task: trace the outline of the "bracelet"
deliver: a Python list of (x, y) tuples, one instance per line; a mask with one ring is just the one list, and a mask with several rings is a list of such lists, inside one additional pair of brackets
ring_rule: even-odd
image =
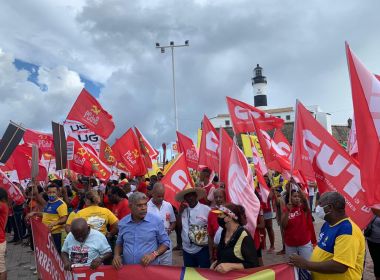
[(153, 251), (151, 254), (156, 258), (160, 255), (159, 254), (157, 251)]

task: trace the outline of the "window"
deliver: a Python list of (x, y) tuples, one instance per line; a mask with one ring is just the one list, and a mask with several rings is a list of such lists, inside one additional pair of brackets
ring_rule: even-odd
[(281, 116), (276, 116), (276, 117), (281, 119)]
[(225, 124), (226, 126), (230, 126), (230, 120), (225, 120)]
[(290, 120), (290, 115), (286, 115), (286, 120)]

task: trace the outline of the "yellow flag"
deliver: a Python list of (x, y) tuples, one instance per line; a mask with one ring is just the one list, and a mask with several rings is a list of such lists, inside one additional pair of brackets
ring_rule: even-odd
[(263, 157), (262, 152), (260, 146), (258, 142), (257, 136), (253, 135), (251, 135), (241, 134), (243, 146), (243, 151), (246, 157), (253, 157), (252, 153), (250, 137), (252, 141), (252, 143), (254, 143), (258, 152), (259, 156)]
[(197, 138), (197, 147), (199, 150), (200, 146), (201, 138), (202, 134), (202, 130), (200, 129), (198, 129)]

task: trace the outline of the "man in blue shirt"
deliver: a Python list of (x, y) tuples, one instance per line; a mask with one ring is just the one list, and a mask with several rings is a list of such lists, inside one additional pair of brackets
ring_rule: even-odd
[(136, 192), (129, 197), (129, 206), (132, 212), (119, 222), (119, 231), (114, 252), (113, 266), (118, 270), (124, 264), (141, 264), (144, 266), (151, 264), (158, 264), (158, 260), (157, 257), (163, 254), (170, 246), (170, 240), (161, 219), (157, 216), (147, 212), (147, 205), (148, 199), (144, 193)]

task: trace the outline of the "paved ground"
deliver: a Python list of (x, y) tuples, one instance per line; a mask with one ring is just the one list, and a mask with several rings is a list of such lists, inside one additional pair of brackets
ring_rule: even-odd
[[(22, 280), (37, 279), (32, 270), (30, 270), (30, 266), (34, 266), (34, 256), (29, 247), (25, 247), (20, 245), (7, 244), (7, 258), (8, 280)], [(273, 253), (264, 252), (263, 256), (265, 265), (287, 262), (287, 257), (283, 255), (279, 256)], [(363, 280), (370, 280), (375, 279), (373, 272), (373, 263), (368, 253), (366, 257), (366, 263), (364, 275)], [(277, 252), (281, 249), (281, 239), (279, 229), (274, 220), (275, 240), (275, 246)], [(174, 251), (173, 258), (174, 265), (182, 266), (183, 263), (181, 254), (178, 251)], [(322, 220), (317, 220), (315, 224), (316, 233), (319, 233), (320, 228), (322, 225)], [(175, 239), (175, 235), (173, 234), (173, 239)]]

